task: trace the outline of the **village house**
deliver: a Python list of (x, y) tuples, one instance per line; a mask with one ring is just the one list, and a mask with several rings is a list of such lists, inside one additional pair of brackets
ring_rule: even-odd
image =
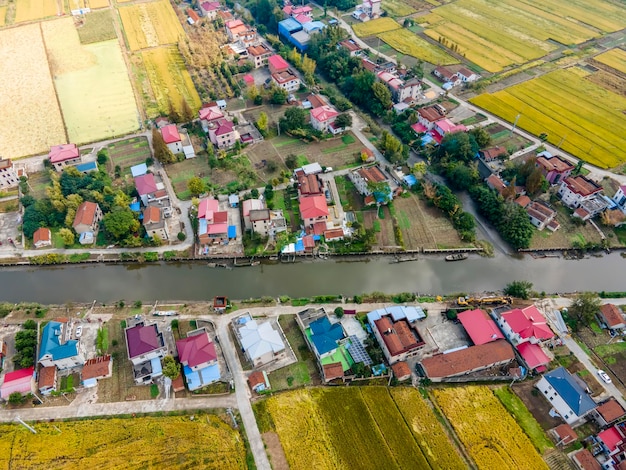
[(161, 360), (167, 353), (167, 346), (163, 337), (163, 333), (159, 331), (157, 324), (144, 322), (141, 318), (132, 317), (127, 320), (127, 326), (125, 329), (125, 335), (128, 357), (133, 366), (133, 375), (136, 384), (146, 384), (152, 382), (153, 379), (162, 375), (162, 369)]
[(225, 118), (221, 118), (208, 124), (208, 131), (210, 140), (218, 149), (229, 148), (235, 145), (239, 138), (239, 134), (235, 128), (233, 122)]
[(207, 18), (208, 20), (212, 21), (217, 18), (217, 14), (221, 7), (220, 3), (216, 1), (206, 1), (200, 4), (200, 10), (203, 16)]
[(446, 134), (460, 132), (464, 132), (468, 130), (464, 125), (460, 124), (456, 124), (447, 118), (443, 118), (436, 121), (433, 126), (432, 130), (438, 134), (439, 138), (435, 135), (433, 135), (436, 139), (439, 144), (441, 140)]
[(19, 184), (19, 180), (18, 171), (16, 171), (12, 162), (10, 159), (4, 159), (0, 158), (0, 189), (8, 188), (16, 186)]
[(485, 181), (488, 187), (496, 191), (501, 195), (507, 187), (506, 183), (496, 174), (491, 174)]
[(251, 46), (247, 48), (248, 56), (251, 58), (255, 68), (259, 68), (263, 66), (267, 65), (269, 57), (272, 55), (272, 51), (264, 44), (262, 43), (255, 46)]
[(367, 316), (369, 324), (389, 364), (392, 365), (399, 361), (405, 361), (409, 358), (415, 356), (425, 344), (417, 328), (416, 322), (419, 318), (423, 318), (418, 310), (412, 308), (397, 306), (401, 308), (391, 307), (387, 309), (380, 309), (369, 312)]
[(161, 207), (150, 205), (143, 210), (143, 220), (142, 222), (147, 234), (151, 239), (157, 236), (162, 240), (168, 240), (169, 236), (166, 223), (162, 215)]
[(445, 109), (438, 105), (433, 105), (431, 106), (424, 107), (417, 110), (418, 123), (425, 127), (429, 131), (433, 129), (436, 122), (445, 117)]
[(394, 375), (399, 382), (407, 380), (411, 378), (411, 370), (407, 363), (402, 361), (396, 363), (391, 367)]
[(531, 201), (525, 208), (531, 222), (540, 232), (546, 227), (553, 232), (560, 228), (560, 224), (555, 219), (557, 215), (556, 211), (539, 202)]
[(468, 83), (476, 81), (479, 77), (478, 75), (468, 69), (464, 67), (462, 67), (457, 70), (456, 75), (460, 78), (463, 83)]
[(440, 382), (449, 377), (454, 377), (471, 374), (495, 367), (499, 366), (503, 366), (510, 363), (516, 358), (513, 349), (509, 343), (501, 339), (490, 342), (473, 346), (460, 350), (435, 355), (435, 356), (424, 358), (420, 363), (426, 377), (435, 382)]
[(551, 185), (558, 184), (570, 176), (571, 172), (575, 169), (575, 166), (565, 159), (559, 156), (553, 156), (548, 152), (542, 152), (537, 155), (535, 166), (540, 169), (543, 175)]
[(39, 352), (38, 363), (44, 367), (56, 367), (60, 370), (69, 369), (83, 365), (85, 361), (82, 353), (79, 348), (79, 341), (74, 339), (70, 339), (70, 332), (67, 323), (54, 321), (50, 321), (44, 326), (41, 341)]
[(199, 111), (199, 118), (204, 132), (208, 134), (210, 124), (216, 121), (225, 117), (223, 111), (216, 105), (211, 106), (206, 106), (202, 107)]
[(386, 85), (391, 93), (393, 102), (397, 103), (414, 100), (418, 99), (421, 92), (421, 84), (419, 80), (415, 78), (412, 78), (406, 81), (399, 78), (391, 73), (382, 71), (377, 74), (377, 79)]
[(479, 309), (463, 311), (457, 315), (457, 318), (461, 323), (474, 345), (479, 345), (498, 340), (499, 339), (504, 339), (504, 336), (494, 321), (485, 311)]
[[(385, 175), (379, 167), (376, 165), (352, 171), (348, 174), (349, 178), (353, 183), (358, 192), (366, 198), (372, 196), (375, 202), (379, 204), (384, 204), (388, 202), (393, 198), (393, 194), (389, 185), (387, 177)], [(381, 190), (374, 187), (371, 185), (377, 185), (381, 183), (386, 183), (386, 189)]]
[(362, 54), (362, 50), (360, 47), (354, 40), (350, 39), (347, 39), (340, 42), (339, 41), (338, 47), (342, 47), (347, 50), (350, 56), (353, 57), (357, 57), (361, 55)]
[(461, 80), (457, 73), (453, 71), (449, 68), (445, 66), (438, 66), (431, 72), (438, 78), (445, 83), (449, 83), (453, 86), (458, 86), (461, 82)]
[(573, 209), (580, 207), (582, 203), (591, 199), (597, 194), (601, 193), (603, 189), (600, 185), (582, 175), (579, 175), (574, 177), (568, 177), (563, 180), (559, 188), (558, 193), (564, 204)]
[(228, 211), (219, 211), (219, 202), (213, 198), (206, 198), (201, 200), (198, 209), (198, 235), (200, 244), (204, 245), (226, 243), (232, 238), (236, 238), (236, 226), (228, 226)]
[(581, 423), (585, 417), (597, 407), (596, 403), (591, 399), (587, 393), (574, 377), (563, 367), (560, 367), (548, 373), (547, 373), (537, 382), (536, 386), (543, 396), (548, 400), (555, 411), (564, 419), (567, 424), (573, 425)]
[(135, 187), (143, 205), (147, 206), (150, 201), (155, 199), (158, 191), (160, 189), (157, 185), (154, 175), (151, 173), (147, 173), (134, 178)]
[(490, 162), (500, 158), (506, 156), (508, 152), (506, 148), (498, 146), (490, 147), (479, 151), (480, 157), (487, 162)]
[(339, 114), (332, 106), (323, 106), (321, 107), (317, 107), (310, 110), (310, 122), (313, 128), (321, 132), (328, 133), (335, 135), (344, 131), (345, 129), (334, 125), (336, 119)]
[(623, 423), (619, 423), (609, 428), (604, 430), (597, 434), (596, 440), (600, 445), (600, 451), (595, 456), (604, 469), (622, 469), (626, 463), (626, 425)]
[(179, 361), (183, 367), (183, 373), (187, 382), (187, 386), (190, 391), (194, 391), (217, 381), (220, 379), (221, 375), (215, 343), (211, 341), (208, 333), (205, 329), (201, 328), (189, 332), (186, 338), (176, 341), (176, 345)]
[(68, 166), (73, 166), (81, 162), (81, 159), (79, 150), (75, 144), (64, 144), (51, 147), (48, 157), (53, 168), (58, 172), (60, 172)]
[(610, 304), (603, 304), (597, 314), (598, 319), (601, 327), (610, 329), (611, 330), (622, 330), (626, 328), (626, 323), (623, 312), (618, 306), (608, 303)]
[(256, 44), (258, 40), (256, 29), (250, 27), (238, 19), (236, 20), (232, 20), (225, 23), (225, 27), (228, 39), (232, 43), (240, 43), (242, 47), (246, 48)]
[(299, 210), (304, 228), (312, 228), (314, 224), (321, 222), (325, 222), (328, 220), (329, 212), (325, 196), (321, 195), (314, 195), (316, 196), (301, 197), (299, 204)]
[(77, 234), (81, 235), (84, 233), (90, 232), (94, 234), (98, 232), (99, 224), (103, 217), (103, 214), (98, 204), (90, 201), (86, 201), (81, 203), (76, 212), (73, 224), (73, 227)]
[(188, 24), (193, 25), (197, 23), (200, 19), (199, 15), (191, 8), (188, 8), (184, 11), (186, 11)]
[(309, 22), (312, 18), (312, 7), (305, 5), (300, 6), (294, 5), (285, 5), (283, 8), (283, 12), (292, 18), (296, 18), (301, 15), (309, 18)]
[(578, 437), (577, 433), (573, 430), (571, 426), (566, 423), (564, 423), (550, 430), (549, 433), (554, 439), (558, 445), (563, 446), (567, 446), (572, 443), (576, 441)]
[(164, 141), (170, 151), (174, 154), (182, 153), (182, 141), (178, 130), (176, 124), (170, 124), (161, 128), (160, 131)]
[(87, 360), (84, 365), (81, 372), (81, 384), (87, 388), (96, 387), (98, 380), (112, 377), (112, 372), (113, 360), (111, 355), (103, 355), (105, 356), (100, 356)]
[(248, 379), (248, 383), (250, 387), (254, 392), (259, 393), (270, 390), (271, 387), (267, 373), (264, 371), (254, 371), (249, 375)]
[(57, 370), (56, 366), (49, 366), (47, 367), (40, 367), (39, 369), (37, 385), (40, 393), (45, 396), (49, 395), (56, 390), (58, 377)]
[(297, 176), (299, 197), (317, 195), (324, 194), (324, 188), (323, 181), (319, 178), (317, 174), (312, 174), (306, 175), (301, 171)]
[(250, 211), (256, 211), (265, 209), (264, 203), (259, 199), (248, 199), (243, 201), (242, 206), (243, 225), (245, 230), (252, 230), (252, 222), (250, 218)]
[(572, 460), (578, 470), (602, 470), (602, 467), (599, 463), (594, 457), (592, 453), (587, 449), (582, 449), (570, 455)]
[(182, 150), (184, 155), (186, 159), (195, 158), (196, 156), (194, 148), (192, 144), (191, 139), (189, 135), (186, 130), (180, 130), (180, 134), (182, 145)]
[(364, 22), (377, 18), (382, 14), (381, 5), (381, 0), (364, 0), (362, 4), (356, 6), (355, 10), (352, 15), (355, 19), (359, 19), (360, 21)]
[(34, 232), (33, 237), (33, 244), (35, 248), (39, 248), (53, 245), (52, 244), (51, 233), (50, 229), (43, 227), (41, 227)]
[(296, 316), (296, 320), (307, 341), (309, 347), (320, 363), (326, 358), (333, 356), (340, 346), (341, 341), (345, 339), (346, 335), (341, 323), (332, 323), (323, 308), (310, 308), (300, 312)]
[(246, 357), (254, 367), (261, 367), (277, 360), (285, 358), (287, 350), (276, 325), (271, 321), (260, 322), (253, 319), (250, 314), (243, 314), (233, 320), (234, 329), (237, 335), (238, 340)]
[(268, 65), (271, 76), (275, 84), (289, 92), (296, 91), (300, 86), (300, 79), (292, 72), (288, 63), (279, 55), (275, 54), (268, 58)]
[(613, 397), (611, 397), (603, 403), (598, 405), (598, 407), (594, 409), (591, 415), (601, 428), (609, 426), (626, 415), (626, 412), (619, 402)]
[(621, 185), (616, 192), (612, 199), (615, 203), (621, 210), (625, 215), (626, 213), (626, 185)]
[(32, 392), (34, 387), (34, 368), (32, 365), (31, 367), (10, 372), (4, 374), (4, 378), (3, 382), (0, 386), (0, 398), (7, 400), (12, 393), (19, 393), (23, 395), (26, 395)]

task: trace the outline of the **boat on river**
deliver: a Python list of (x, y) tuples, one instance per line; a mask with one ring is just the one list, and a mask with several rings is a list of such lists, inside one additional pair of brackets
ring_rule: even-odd
[(470, 256), (466, 253), (454, 253), (456, 254), (451, 254), (446, 256), (445, 259), (447, 261), (459, 261), (467, 259)]

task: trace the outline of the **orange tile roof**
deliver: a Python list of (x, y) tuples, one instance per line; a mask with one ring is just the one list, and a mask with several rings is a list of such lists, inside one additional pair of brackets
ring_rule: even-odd
[(343, 377), (344, 374), (342, 364), (339, 362), (335, 362), (337, 363), (326, 364), (323, 366), (323, 370), (325, 381), (329, 381), (334, 379)]
[(584, 176), (580, 175), (575, 177), (569, 177), (564, 180), (564, 182), (570, 191), (571, 191), (582, 196), (588, 196), (601, 191), (602, 187), (597, 184), (593, 181)]
[(608, 424), (620, 418), (626, 414), (625, 410), (622, 407), (618, 401), (611, 397), (608, 401), (598, 407), (596, 410), (604, 419)]
[(537, 165), (543, 167), (547, 172), (554, 171), (561, 173), (574, 169), (575, 167), (568, 161), (559, 156), (554, 156), (550, 158), (547, 158), (543, 156), (539, 156), (536, 161)]
[(391, 366), (394, 374), (398, 380), (403, 380), (409, 378), (411, 375), (411, 371), (407, 363), (403, 361), (400, 361)]
[(34, 232), (33, 237), (33, 242), (35, 245), (40, 242), (50, 242), (51, 240), (51, 231), (47, 228), (41, 227)]
[(161, 218), (161, 214), (159, 208), (155, 206), (149, 206), (144, 209), (143, 216), (144, 214), (143, 223), (144, 225), (152, 223), (156, 223), (160, 222)]
[(555, 428), (554, 431), (556, 433), (561, 444), (566, 445), (577, 440), (578, 438), (576, 432), (572, 429), (570, 425), (563, 423)]
[(601, 313), (609, 327), (613, 327), (622, 325), (625, 323), (624, 318), (620, 309), (616, 305), (612, 304), (605, 304), (600, 307)]
[(387, 181), (387, 179), (380, 169), (376, 165), (368, 168), (363, 168), (357, 171), (360, 176), (367, 182), (382, 182)]
[(601, 470), (601, 466), (598, 461), (594, 458), (590, 451), (586, 449), (582, 449), (574, 454), (573, 457), (578, 463), (579, 468), (583, 470)]
[(57, 373), (57, 369), (56, 366), (50, 366), (48, 367), (42, 367), (39, 372), (39, 376), (38, 385), (39, 389), (50, 387), (54, 386)]
[(174, 392), (176, 392), (183, 391), (185, 388), (183, 380), (182, 375), (180, 372), (179, 374), (172, 382), (172, 387)]
[(88, 360), (85, 364), (81, 373), (82, 380), (97, 378), (103, 378), (109, 376), (109, 371), (111, 360), (110, 354), (105, 356), (98, 357)]
[(88, 201), (85, 201), (78, 207), (74, 221), (73, 226), (74, 228), (81, 224), (90, 225), (94, 222), (94, 218), (99, 204)]

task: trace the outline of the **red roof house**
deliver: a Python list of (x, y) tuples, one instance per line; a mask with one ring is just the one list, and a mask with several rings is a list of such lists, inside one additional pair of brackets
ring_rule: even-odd
[(177, 128), (175, 124), (170, 124), (161, 128), (162, 137), (166, 144), (168, 144), (181, 141), (180, 135)]
[(613, 304), (605, 304), (600, 307), (599, 318), (606, 324), (609, 329), (621, 329), (626, 327), (626, 323), (622, 312), (619, 307)]
[(319, 221), (318, 219), (327, 219), (329, 212), (325, 197), (322, 195), (316, 195), (314, 196), (304, 197), (300, 199), (299, 209), (302, 218), (306, 225), (313, 225), (313, 223)]
[(578, 437), (576, 433), (569, 424), (564, 423), (551, 430), (552, 433), (556, 439), (558, 444), (566, 446), (578, 439)]
[(409, 365), (405, 361), (401, 361), (392, 365), (392, 370), (395, 376), (398, 381), (403, 381), (409, 379), (411, 376), (411, 371)]
[(156, 324), (152, 324), (144, 325), (142, 322), (132, 327), (126, 328), (125, 332), (126, 336), (129, 359), (139, 358), (153, 352), (164, 348), (164, 340), (161, 332), (159, 332)]
[(139, 176), (134, 179), (135, 185), (137, 191), (140, 196), (145, 195), (152, 194), (156, 192), (158, 188), (153, 174), (147, 172), (147, 174)]
[(193, 369), (202, 368), (217, 361), (217, 355), (215, 345), (210, 339), (208, 333), (204, 332), (201, 334), (195, 335), (176, 341), (176, 345), (179, 356), (179, 361), (184, 365)]
[(612, 397), (594, 410), (594, 414), (596, 414), (596, 421), (602, 426), (606, 426), (615, 421), (623, 417), (626, 413), (626, 412), (619, 402), (613, 397)]
[(202, 219), (203, 218), (207, 219), (208, 221), (212, 221), (215, 213), (219, 211), (219, 203), (217, 199), (211, 198), (205, 198), (200, 201), (198, 208), (198, 218)]
[(587, 449), (582, 449), (572, 455), (572, 459), (576, 464), (577, 468), (584, 470), (602, 470), (600, 463), (595, 458), (591, 452)]
[(36, 248), (39, 248), (45, 246), (49, 246), (52, 244), (51, 235), (51, 231), (47, 228), (41, 227), (34, 232), (33, 237), (33, 243)]
[(111, 354), (90, 359), (86, 361), (81, 372), (81, 378), (83, 382), (91, 380), (112, 377), (112, 359)]
[(543, 350), (540, 345), (527, 342), (525, 342), (518, 345), (516, 348), (530, 369), (536, 369), (540, 371), (545, 366), (550, 363), (550, 359)]
[(26, 394), (31, 392), (34, 372), (34, 368), (32, 365), (31, 367), (11, 372), (5, 374), (3, 383), (0, 387), (0, 398), (7, 399), (13, 393), (17, 393)]
[(616, 450), (618, 446), (624, 442), (624, 438), (616, 425), (612, 427), (601, 432), (597, 436), (597, 438), (602, 441), (609, 451), (611, 453)]
[(79, 150), (75, 144), (64, 144), (50, 147), (49, 158), (51, 163), (54, 164), (66, 161), (80, 158)]
[(513, 309), (499, 314), (498, 324), (509, 340), (515, 344), (519, 344), (528, 341), (535, 343), (553, 338), (554, 334), (548, 326), (544, 317), (540, 311), (533, 305), (522, 309)]
[(332, 363), (323, 365), (323, 369), (324, 381), (328, 382), (335, 379), (342, 378), (344, 375), (343, 367), (341, 362)]
[(269, 69), (271, 74), (278, 73), (289, 69), (289, 64), (279, 55), (276, 54), (269, 57), (268, 62)]
[(199, 117), (201, 121), (211, 122), (224, 117), (224, 115), (218, 106), (207, 106), (199, 110)]
[(504, 339), (504, 336), (494, 321), (489, 316), (487, 313), (479, 309), (470, 310), (459, 313), (457, 317), (475, 345), (479, 345), (494, 341), (497, 339)]

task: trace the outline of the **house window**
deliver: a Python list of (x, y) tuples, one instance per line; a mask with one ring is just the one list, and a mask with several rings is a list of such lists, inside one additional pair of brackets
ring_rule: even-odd
[(550, 397), (550, 401), (553, 401), (554, 397)]
[(567, 420), (569, 416), (569, 414), (565, 414), (567, 415), (564, 415), (564, 419), (566, 419)]

